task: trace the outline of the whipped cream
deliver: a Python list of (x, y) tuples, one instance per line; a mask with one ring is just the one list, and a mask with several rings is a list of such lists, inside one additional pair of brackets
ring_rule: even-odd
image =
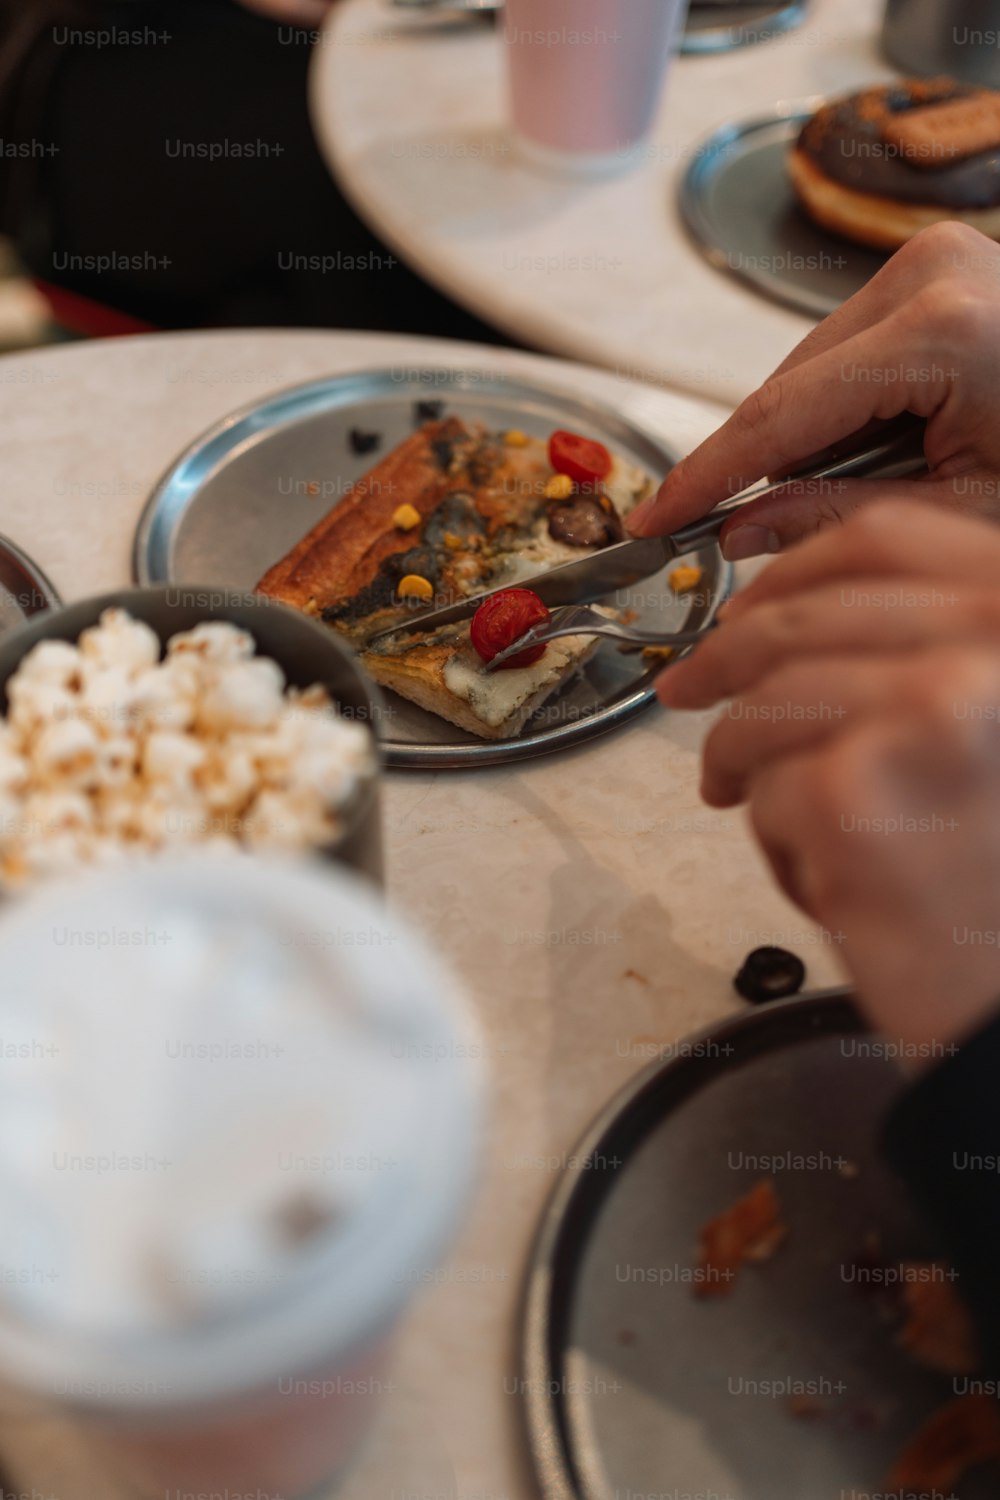
[(414, 1268), (432, 1263), (461, 1201), (471, 1164), (479, 1047), (468, 1037), (447, 977), (370, 891), (338, 872), (234, 854), (203, 854), (146, 861), (75, 884), (55, 882), (0, 917), (0, 949), (6, 978), (0, 997), (0, 1362), (15, 1379), (95, 1378), (104, 1350), (123, 1373), (129, 1359), (109, 1341), (139, 1339), (148, 1345), (149, 1368), (178, 1393), (250, 1377), (265, 1360), (317, 1358), (379, 1326), (413, 1284)]

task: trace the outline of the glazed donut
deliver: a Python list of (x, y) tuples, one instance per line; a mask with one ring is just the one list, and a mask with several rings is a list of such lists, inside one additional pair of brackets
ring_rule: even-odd
[(941, 220), (960, 220), (1000, 240), (1000, 91), (966, 86), (944, 79), (908, 80), (872, 88), (826, 104), (805, 124), (789, 157), (789, 172), (796, 194), (807, 213), (824, 228), (863, 244), (893, 251), (922, 229)]

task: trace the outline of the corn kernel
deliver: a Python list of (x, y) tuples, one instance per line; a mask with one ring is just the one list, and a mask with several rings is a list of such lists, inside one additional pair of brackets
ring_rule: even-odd
[(668, 581), (673, 593), (680, 594), (689, 592), (701, 582), (704, 571), (702, 567), (693, 565), (678, 567), (670, 573)]
[(393, 523), (396, 528), (406, 531), (412, 530), (420, 524), (421, 518), (420, 514), (414, 506), (408, 503), (403, 503), (397, 507), (393, 514)]
[(529, 439), (526, 433), (518, 429), (511, 429), (505, 433), (504, 440), (507, 445), (513, 447), (522, 448), (528, 445)]
[(410, 574), (404, 577), (400, 582), (397, 589), (398, 596), (402, 598), (431, 599), (434, 593), (433, 585), (429, 580), (419, 575)]
[(555, 474), (546, 483), (544, 492), (546, 499), (561, 500), (568, 498), (573, 492), (573, 480), (566, 474)]
[(454, 533), (445, 530), (442, 537), (443, 543), (448, 550), (455, 551), (461, 550), (463, 543), (461, 537)]

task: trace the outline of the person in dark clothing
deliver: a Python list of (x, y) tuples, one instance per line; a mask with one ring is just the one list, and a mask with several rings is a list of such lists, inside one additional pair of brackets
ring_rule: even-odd
[(715, 435), (676, 467), (632, 527), (641, 534), (667, 534), (759, 476), (792, 471), (801, 460), (877, 420), (911, 412), (926, 419), (927, 476), (912, 480), (836, 482), (818, 489), (791, 481), (782, 494), (748, 506), (726, 527), (724, 550), (734, 559), (768, 553), (807, 538), (758, 575), (728, 606), (719, 629), (693, 654), (661, 675), (658, 696), (675, 709), (728, 704), (705, 745), (702, 792), (716, 808), (748, 803), (752, 825), (783, 891), (826, 929), (843, 935), (842, 953), (871, 1022), (895, 1047), (914, 1080), (886, 1125), (886, 1151), (946, 1240), (977, 1322), (990, 1375), (1000, 1377), (1000, 648), (1000, 246), (964, 226), (949, 223), (926, 231), (901, 250), (861, 292), (820, 325)]
[(361, 328), (499, 341), (499, 335), (423, 282), (363, 225), (337, 189), (314, 141), (307, 107), (307, 78), (316, 25), (329, 8), (322, 0), (0, 0), (0, 224), (32, 275), (158, 327), (275, 325)]

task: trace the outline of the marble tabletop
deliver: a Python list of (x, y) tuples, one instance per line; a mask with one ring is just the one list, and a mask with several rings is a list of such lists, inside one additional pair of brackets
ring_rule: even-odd
[(773, 304), (705, 262), (686, 237), (675, 208), (678, 183), (705, 137), (725, 122), (758, 116), (790, 101), (847, 90), (892, 74), (877, 52), (875, 39), (884, 0), (814, 0), (804, 26), (756, 46), (721, 55), (675, 58), (654, 136), (639, 167), (613, 180), (581, 181), (542, 172), (521, 162), (508, 138), (501, 33), (478, 22), (445, 28), (391, 7), (387, 0), (341, 0), (315, 48), (311, 87), (314, 129), (341, 188), (377, 233), (419, 272), (482, 317), (529, 347), (599, 364), (617, 373), (736, 403), (760, 383), (812, 326), (810, 318)]
[[(708, 716), (671, 716), (655, 707), (617, 732), (568, 754), (474, 773), (410, 772), (387, 775), (384, 788), (390, 896), (449, 959), (467, 989), (486, 1035), (492, 1078), (492, 1124), (475, 1203), (455, 1252), (408, 1315), (380, 1425), (340, 1495), (341, 1500), (514, 1500), (535, 1493), (520, 1430), (520, 1398), (514, 1390), (520, 1283), (533, 1230), (565, 1156), (602, 1103), (658, 1050), (736, 1008), (731, 979), (749, 948), (774, 941), (803, 955), (811, 987), (838, 982), (836, 945), (788, 906), (771, 885), (738, 812), (710, 813), (698, 803), (698, 751)], [(611, 401), (685, 452), (725, 415), (711, 404), (532, 355), (392, 336), (249, 332), (162, 336), (78, 345), (0, 360), (4, 415), (0, 470), (0, 528), (35, 556), (67, 600), (129, 583), (131, 538), (146, 495), (179, 451), (224, 414), (286, 385), (365, 367), (455, 365), (550, 381)], [(116, 1500), (119, 1492), (72, 1428), (0, 1404), (0, 1461), (15, 1491), (63, 1500)]]

